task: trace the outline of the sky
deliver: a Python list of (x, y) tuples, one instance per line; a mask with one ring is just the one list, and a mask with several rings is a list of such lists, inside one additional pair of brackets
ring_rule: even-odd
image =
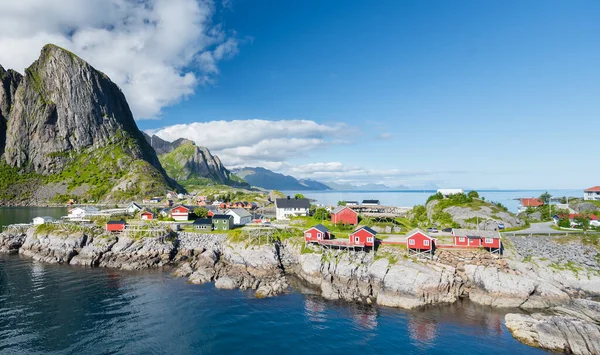
[(581, 189), (600, 184), (599, 142), (600, 104), (600, 1), (531, 1), (322, 1), (233, 0), (219, 1), (173, 0), (20, 0), (0, 0), (0, 65), (21, 71), (38, 57), (42, 45), (52, 42), (71, 50), (111, 77), (124, 91), (140, 129), (171, 141), (183, 136), (211, 149), (228, 167), (261, 166), (296, 177), (357, 184), (382, 183), (392, 188)]

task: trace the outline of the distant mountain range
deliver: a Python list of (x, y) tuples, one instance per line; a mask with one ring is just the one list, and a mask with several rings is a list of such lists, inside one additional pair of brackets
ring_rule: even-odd
[(391, 188), (385, 185), (381, 184), (370, 184), (358, 185), (330, 182), (323, 182), (333, 190), (390, 190)]
[(297, 179), (291, 176), (273, 172), (273, 171), (260, 167), (245, 167), (231, 170), (233, 173), (253, 186), (271, 190), (332, 190), (329, 186), (314, 180), (306, 179)]
[(346, 184), (331, 182), (321, 182), (310, 179), (296, 179), (295, 177), (274, 172), (265, 168), (259, 167), (245, 167), (231, 170), (233, 173), (250, 184), (250, 185), (266, 189), (285, 190), (311, 190), (315, 191), (334, 190), (390, 190), (391, 188), (382, 184), (368, 184), (360, 185)]

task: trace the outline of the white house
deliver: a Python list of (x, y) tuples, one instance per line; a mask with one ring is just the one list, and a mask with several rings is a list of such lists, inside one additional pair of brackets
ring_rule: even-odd
[(33, 218), (33, 224), (35, 225), (39, 225), (53, 222), (54, 220), (52, 217), (48, 216), (40, 216), (42, 217), (37, 217)]
[(461, 189), (438, 189), (437, 192), (438, 193), (442, 194), (445, 197), (447, 197), (451, 195), (459, 194), (463, 194), (465, 190)]
[(584, 200), (593, 200), (600, 201), (600, 186), (595, 186), (584, 190)]
[(131, 214), (133, 214), (137, 212), (142, 210), (141, 206), (140, 206), (136, 203), (135, 202), (131, 202), (128, 206), (127, 208), (127, 212)]
[(181, 193), (180, 192), (177, 196), (177, 198), (181, 200), (182, 199), (184, 199), (185, 195)]
[(245, 225), (251, 222), (252, 220), (252, 216), (249, 212), (244, 209), (239, 208), (237, 209), (232, 209), (228, 210), (225, 214), (233, 217), (234, 225)]
[(94, 207), (87, 206), (83, 206), (85, 207), (78, 207), (74, 208), (68, 212), (68, 218), (76, 219), (79, 218), (83, 218), (91, 216), (98, 215), (100, 210)]
[(308, 216), (309, 214), (310, 204), (309, 200), (305, 198), (297, 199), (295, 198), (293, 199), (289, 197), (285, 198), (275, 199), (276, 217), (279, 220), (286, 220), (294, 216)]

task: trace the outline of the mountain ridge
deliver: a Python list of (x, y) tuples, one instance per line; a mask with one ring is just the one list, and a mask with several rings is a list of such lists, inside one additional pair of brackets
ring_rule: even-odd
[(180, 138), (172, 142), (168, 142), (155, 135), (151, 136), (145, 133), (143, 133), (146, 140), (157, 153), (160, 161), (168, 175), (184, 186), (189, 186), (187, 187), (208, 185), (213, 183), (217, 183), (226, 185), (243, 187), (248, 185), (244, 180), (239, 178), (224, 166), (218, 156), (212, 155), (208, 148), (196, 145), (193, 141), (184, 138)]
[(165, 189), (177, 187), (164, 171), (157, 156), (138, 129), (128, 104), (120, 88), (105, 75), (71, 52), (52, 44), (42, 47), (39, 58), (20, 77), (13, 71), (0, 70), (0, 101), (1, 119), (5, 124), (0, 123), (0, 140), (2, 144), (2, 175), (9, 177), (1, 183), (3, 189), (0, 200), (10, 201), (27, 200), (63, 200), (68, 196), (111, 201), (115, 201), (157, 193)]
[(292, 176), (276, 173), (268, 169), (261, 167), (245, 167), (241, 168), (232, 169), (233, 172), (253, 186), (271, 190), (332, 190), (329, 186), (317, 181), (309, 179), (297, 179)]

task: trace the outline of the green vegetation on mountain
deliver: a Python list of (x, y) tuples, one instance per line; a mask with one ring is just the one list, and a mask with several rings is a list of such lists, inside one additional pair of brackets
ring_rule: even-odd
[(187, 140), (179, 140), (173, 143), (168, 142), (156, 139), (162, 150), (167, 151), (159, 155), (159, 159), (167, 174), (189, 190), (193, 190), (205, 186), (218, 185), (241, 186), (249, 186), (244, 180), (232, 173), (224, 167), (218, 157), (212, 155), (207, 148), (197, 146), (194, 142)]

